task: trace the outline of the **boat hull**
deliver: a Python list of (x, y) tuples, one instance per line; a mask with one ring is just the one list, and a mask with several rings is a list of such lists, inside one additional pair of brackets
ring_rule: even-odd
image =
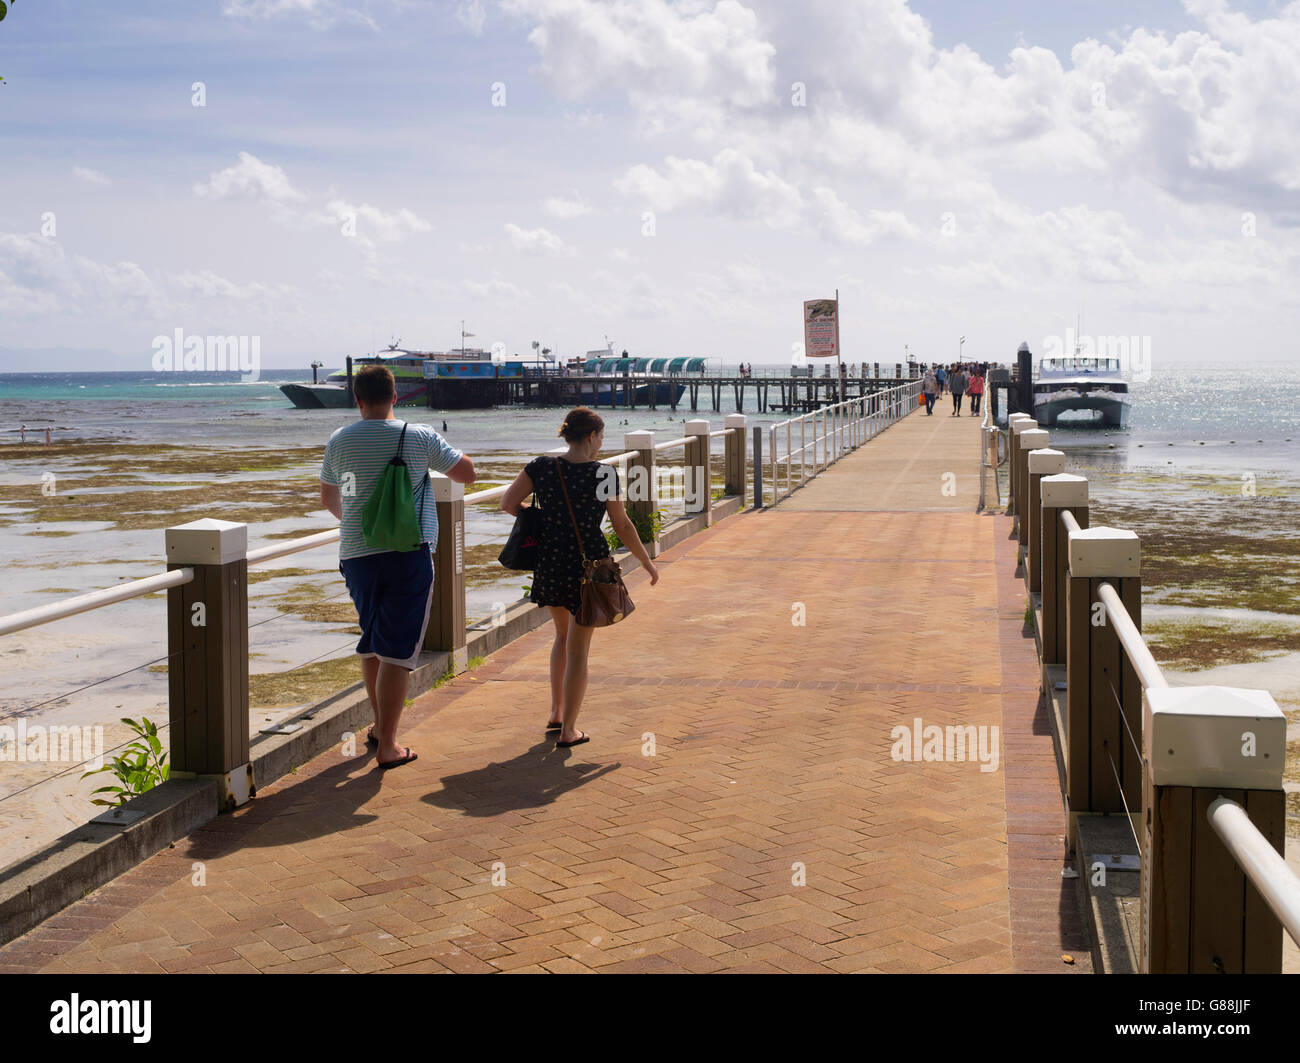
[[(651, 402), (652, 388), (654, 404), (670, 406), (680, 402), (686, 389), (685, 385), (660, 381), (656, 383), (642, 383), (635, 386), (633, 401), (637, 406), (648, 406)], [(580, 391), (580, 403), (596, 406), (627, 406), (627, 398), (625, 390), (620, 386), (615, 388), (607, 383), (596, 387), (584, 388)]]
[[(1034, 407), (1034, 417), (1041, 426), (1055, 426), (1061, 414), (1076, 411), (1090, 411), (1099, 416), (1094, 418), (1107, 427), (1126, 427), (1130, 403), (1116, 398), (1105, 398), (1095, 395), (1064, 397), (1043, 397), (1036, 400)], [(1088, 422), (1080, 420), (1081, 425)]]
[[(336, 409), (350, 408), (355, 404), (350, 399), (346, 387), (333, 384), (294, 384), (281, 384), (280, 389), (296, 408), (305, 409), (331, 408)], [(398, 398), (396, 406), (424, 406), (426, 391), (423, 379), (414, 385), (399, 380), (397, 384)]]

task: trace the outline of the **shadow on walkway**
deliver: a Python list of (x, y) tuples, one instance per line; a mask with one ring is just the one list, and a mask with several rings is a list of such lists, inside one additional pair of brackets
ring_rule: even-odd
[(619, 762), (603, 765), (571, 761), (573, 750), (554, 750), (554, 738), (547, 738), (508, 761), (491, 763), (483, 767), (442, 778), (443, 789), (421, 798), (426, 803), (477, 817), (489, 817), (503, 812), (542, 807), (554, 803), (559, 797), (622, 767)]

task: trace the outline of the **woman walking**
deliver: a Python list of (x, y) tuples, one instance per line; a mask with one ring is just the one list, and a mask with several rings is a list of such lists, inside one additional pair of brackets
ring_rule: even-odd
[(970, 396), (970, 414), (977, 417), (980, 413), (981, 400), (984, 393), (985, 383), (980, 367), (976, 366), (970, 381), (968, 389)]
[(529, 600), (550, 609), (556, 629), (550, 657), (551, 708), (547, 732), (557, 732), (557, 748), (568, 748), (590, 740), (576, 725), (587, 687), (589, 650), (594, 629), (575, 622), (581, 600), (582, 553), (591, 561), (611, 555), (600, 526), (607, 514), (614, 530), (649, 574), (652, 587), (660, 577), (628, 516), (620, 494), (617, 470), (596, 460), (603, 442), (604, 422), (600, 416), (586, 407), (571, 409), (558, 433), (569, 445), (565, 456), (540, 456), (529, 463), (506, 491), (499, 508), (516, 516), (529, 494), (535, 494), (543, 522)]
[(961, 416), (962, 399), (966, 389), (967, 379), (965, 372), (961, 365), (956, 365), (949, 377), (949, 385), (953, 400), (953, 411), (952, 416)]
[(939, 390), (939, 386), (934, 368), (927, 368), (922, 383), (922, 393), (925, 401), (927, 417), (932, 415)]

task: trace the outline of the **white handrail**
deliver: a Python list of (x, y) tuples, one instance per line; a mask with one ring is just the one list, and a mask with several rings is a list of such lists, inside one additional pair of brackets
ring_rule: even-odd
[(656, 452), (685, 444), (691, 442), (696, 436), (687, 436), (662, 443), (655, 444), (653, 448)]
[(1167, 681), (1115, 589), (1109, 583), (1103, 582), (1098, 586), (1098, 597), (1103, 605), (1122, 647), (1129, 658), (1144, 689), (1162, 688), (1169, 686)]
[(0, 618), (0, 635), (9, 634), (127, 600), (186, 584), (194, 579), (193, 567), (185, 567), (129, 582), (115, 587), (91, 592)]
[(1267, 839), (1251, 821), (1247, 812), (1241, 805), (1221, 795), (1210, 804), (1207, 813), (1211, 825), (1239, 866), (1296, 943), (1300, 946), (1300, 879)]
[(247, 551), (247, 561), (250, 566), (266, 561), (337, 542), (340, 537), (340, 529), (337, 528)]

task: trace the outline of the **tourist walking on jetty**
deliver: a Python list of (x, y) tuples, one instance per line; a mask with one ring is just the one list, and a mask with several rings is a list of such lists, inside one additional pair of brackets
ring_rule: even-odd
[(981, 401), (985, 388), (985, 381), (981, 368), (977, 365), (972, 374), (968, 387), (970, 398), (970, 412), (972, 416), (979, 416)]
[(600, 526), (607, 515), (615, 532), (649, 574), (651, 587), (660, 577), (625, 510), (616, 469), (595, 459), (603, 444), (604, 424), (602, 417), (586, 407), (571, 409), (557, 433), (568, 443), (568, 451), (558, 458), (549, 455), (535, 458), (520, 472), (503, 497), (499, 509), (517, 517), (526, 498), (533, 493), (542, 515), (542, 528), (529, 600), (549, 608), (556, 628), (550, 658), (551, 708), (546, 731), (557, 732), (557, 748), (567, 748), (588, 741), (588, 735), (576, 726), (587, 687), (589, 651), (594, 628), (575, 622), (581, 602), (582, 554), (592, 561), (611, 555)]
[(953, 399), (953, 416), (960, 416), (962, 400), (966, 389), (967, 379), (964, 369), (959, 365), (954, 368), (949, 378), (949, 385)]
[(935, 375), (938, 386), (938, 394), (943, 394), (946, 390), (946, 383), (947, 373), (943, 365), (939, 365), (935, 371)]
[[(409, 688), (409, 678), (422, 648), (432, 600), (433, 584), (432, 552), (438, 537), (437, 506), (427, 498), (430, 469), (462, 484), (473, 483), (476, 474), (471, 459), (449, 445), (431, 426), (401, 422), (392, 415), (396, 396), (393, 374), (386, 366), (364, 366), (353, 379), (353, 393), (362, 419), (336, 430), (327, 443), (320, 473), (321, 504), (340, 521), (340, 569), (355, 607), (362, 634), (356, 648), (375, 721), (366, 742), (376, 744), (379, 768), (387, 769), (416, 760), (417, 755), (397, 742), (397, 731)], [(405, 503), (412, 529), (418, 524), (419, 541), (406, 550), (367, 544), (377, 535), (375, 526), (368, 520), (363, 530), (363, 513), (391, 462), (401, 458), (415, 504)]]
[(934, 407), (939, 390), (939, 386), (935, 369), (928, 367), (923, 378), (922, 391), (925, 401), (927, 416), (932, 416)]

